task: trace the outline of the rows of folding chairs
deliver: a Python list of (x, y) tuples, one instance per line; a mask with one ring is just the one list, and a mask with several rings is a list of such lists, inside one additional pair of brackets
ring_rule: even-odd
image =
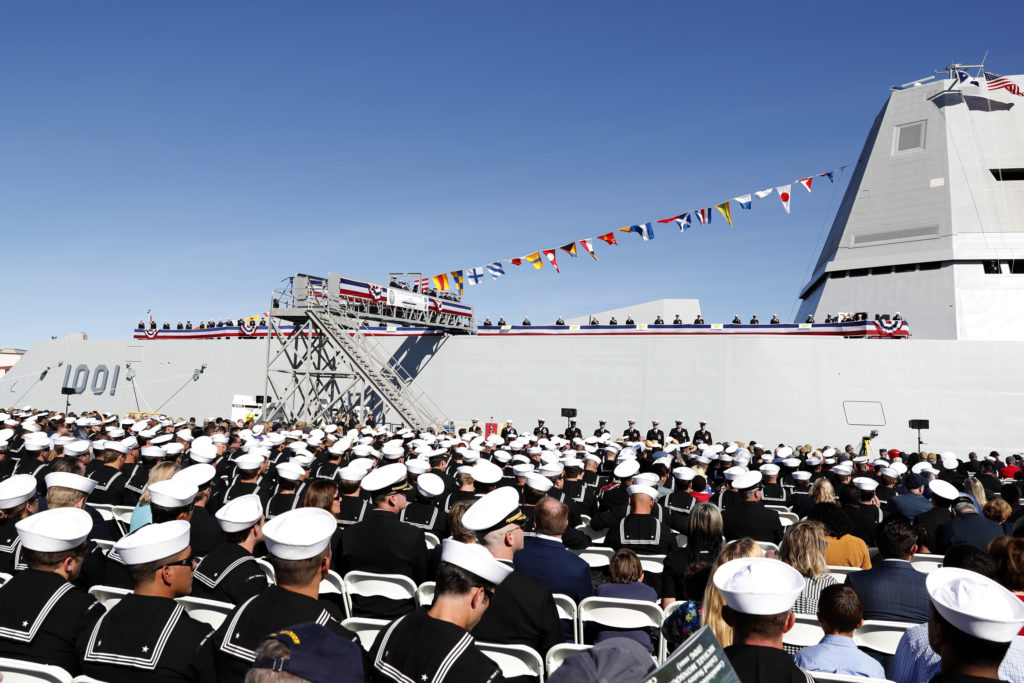
[[(235, 606), (229, 603), (188, 596), (176, 598), (177, 601), (189, 615), (198, 620), (208, 624), (215, 629), (221, 625), (227, 616)], [(133, 594), (132, 590), (110, 586), (97, 585), (90, 588), (89, 593), (108, 610), (115, 606), (127, 595)]]
[[(886, 655), (894, 655), (901, 637), (910, 628), (917, 625), (912, 623), (877, 620), (865, 620), (862, 626), (854, 632), (854, 641), (858, 647)], [(825, 634), (815, 615), (795, 614), (796, 622), (793, 628), (783, 636), (783, 644), (798, 648), (803, 648), (818, 644)]]

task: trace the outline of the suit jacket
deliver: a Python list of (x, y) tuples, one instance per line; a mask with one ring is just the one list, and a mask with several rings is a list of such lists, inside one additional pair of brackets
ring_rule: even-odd
[(593, 595), (589, 565), (585, 561), (566, 549), (563, 543), (540, 537), (526, 539), (524, 549), (515, 554), (514, 561), (515, 570), (542, 583), (554, 593), (566, 594), (576, 602)]
[(778, 512), (765, 507), (760, 502), (744, 501), (731, 504), (722, 514), (725, 538), (730, 541), (745, 537), (749, 537), (757, 541), (771, 542), (777, 544), (781, 543), (784, 534)]
[(968, 543), (986, 552), (988, 544), (993, 539), (1003, 535), (1003, 529), (999, 524), (979, 514), (975, 513), (956, 517), (938, 527), (936, 531), (936, 553), (944, 554), (953, 543)]
[(925, 587), (926, 575), (913, 568), (909, 562), (886, 558), (880, 565), (872, 569), (853, 572), (847, 575), (846, 584), (855, 589), (864, 603), (864, 619), (896, 621), (919, 623), (927, 622), (929, 615), (930, 599)]

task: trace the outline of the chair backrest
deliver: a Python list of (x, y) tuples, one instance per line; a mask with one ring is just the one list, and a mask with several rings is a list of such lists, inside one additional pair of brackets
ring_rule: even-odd
[(223, 602), (188, 596), (176, 598), (178, 603), (184, 607), (186, 611), (192, 618), (210, 625), (215, 629), (219, 628), (230, 612), (236, 607), (232, 603)]
[(533, 676), (542, 682), (544, 677), (544, 663), (541, 657), (534, 649), (524, 645), (518, 645), (487, 643), (476, 641), (476, 645), (484, 654), (497, 663), (505, 678), (511, 678), (521, 676)]
[(388, 620), (357, 617), (350, 617), (342, 620), (342, 626), (348, 629), (356, 634), (364, 651), (369, 651), (372, 647), (374, 641), (381, 630), (390, 623)]
[(828, 572), (834, 575), (845, 574), (849, 574), (858, 571), (862, 571), (862, 569), (858, 567), (842, 566), (832, 565), (828, 565)]
[(656, 603), (642, 600), (636, 600), (600, 597), (589, 597), (579, 603), (578, 612), (580, 623), (593, 622), (603, 625), (626, 629), (660, 628), (664, 617), (662, 610)]
[(117, 604), (126, 595), (132, 594), (133, 590), (110, 586), (97, 585), (90, 588), (89, 593), (97, 600), (108, 610)]
[(116, 542), (114, 541), (103, 539), (93, 539), (93, 541), (106, 555), (113, 548)]
[(129, 532), (131, 519), (134, 510), (134, 506), (112, 506), (111, 510), (114, 518), (126, 533)]
[(0, 658), (0, 670), (2, 674), (4, 683), (72, 683), (73, 677), (65, 670), (59, 667), (14, 659)]
[(785, 527), (794, 524), (800, 520), (799, 516), (795, 513), (791, 512), (779, 512), (779, 516), (781, 524)]
[(591, 568), (601, 568), (610, 566), (610, 560), (614, 554), (614, 550), (610, 548), (598, 546), (591, 546), (581, 550), (577, 553), (580, 558), (585, 560)]
[(578, 643), (581, 639), (577, 629), (578, 625), (578, 608), (574, 600), (566, 594), (554, 593), (553, 596), (558, 614), (560, 620), (564, 620), (569, 621), (572, 626), (573, 632), (573, 642)]
[(582, 529), (583, 533), (587, 535), (594, 543), (599, 543), (603, 542), (607, 534), (607, 530), (595, 530), (589, 526)]
[(261, 558), (256, 558), (256, 562), (263, 571), (267, 579), (270, 584), (276, 584), (276, 573), (272, 565), (268, 560)]
[(578, 652), (583, 651), (592, 647), (592, 645), (571, 643), (563, 643), (552, 646), (545, 655), (545, 663), (547, 675), (550, 676), (560, 667), (566, 658)]
[(903, 634), (910, 628), (916, 625), (912, 623), (875, 620), (866, 620), (860, 629), (854, 631), (854, 640), (857, 646), (869, 649), (878, 652), (891, 655), (895, 654), (899, 642)]
[(777, 555), (779, 552), (779, 546), (776, 544), (771, 542), (757, 541), (758, 546), (766, 553), (773, 550)]
[(392, 574), (381, 574), (359, 571), (350, 571), (342, 578), (344, 600), (347, 615), (352, 617), (352, 596), (378, 596), (400, 601), (404, 599), (415, 600), (417, 592), (417, 585), (412, 579), (404, 575)]
[(928, 573), (942, 567), (944, 559), (944, 555), (928, 554), (916, 554), (911, 559), (911, 564), (913, 568), (924, 573)]
[(333, 570), (329, 570), (327, 575), (321, 581), (319, 587), (319, 594), (336, 594), (343, 595), (345, 591), (344, 584), (341, 576)]
[(685, 548), (688, 542), (688, 538), (686, 534), (678, 533), (680, 534), (676, 534), (677, 545), (681, 548)]
[(581, 525), (585, 527), (589, 526), (592, 520), (590, 515), (580, 514), (579, 516)]
[(881, 679), (869, 677), (856, 676), (822, 672), (808, 671), (807, 673), (816, 681), (822, 683), (894, 683), (886, 679)]
[(666, 556), (663, 554), (640, 554), (638, 556), (645, 574), (660, 574), (664, 572), (664, 563)]
[(73, 679), (72, 683), (106, 683), (106, 682), (87, 676), (83, 675), (79, 675)]
[(795, 623), (792, 629), (788, 632), (783, 634), (783, 644), (791, 646), (801, 648), (817, 645), (821, 640), (825, 634), (815, 615), (795, 614)]
[(774, 510), (780, 513), (790, 513), (791, 511), (787, 506), (779, 504), (764, 504), (765, 508)]
[(424, 536), (426, 544), (427, 549), (432, 550), (438, 546), (441, 542), (439, 538), (434, 534), (430, 532), (424, 532)]
[(416, 594), (416, 601), (418, 606), (426, 606), (428, 607), (433, 604), (436, 582), (432, 581), (425, 581), (417, 587)]

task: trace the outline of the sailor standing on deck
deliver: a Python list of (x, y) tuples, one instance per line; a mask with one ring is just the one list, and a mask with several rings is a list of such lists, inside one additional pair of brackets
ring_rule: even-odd
[(652, 420), (652, 428), (646, 433), (646, 441), (656, 443), (662, 446), (665, 446), (665, 438), (663, 430), (659, 429), (659, 420)]
[(639, 442), (641, 439), (641, 433), (635, 428), (636, 423), (636, 419), (629, 419), (627, 429), (625, 429), (622, 436), (629, 442)]
[(683, 425), (683, 421), (677, 419), (675, 422), (675, 427), (669, 431), (669, 438), (674, 440), (681, 444), (689, 442), (690, 440), (688, 432)]
[(700, 428), (694, 433), (693, 444), (696, 445), (704, 443), (705, 444), (712, 444), (712, 436), (709, 430), (706, 429), (706, 422), (701, 421), (699, 424)]

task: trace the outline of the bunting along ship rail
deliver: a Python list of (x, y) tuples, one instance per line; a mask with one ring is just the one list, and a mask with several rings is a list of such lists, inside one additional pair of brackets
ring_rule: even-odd
[[(716, 438), (843, 445), (878, 429), (878, 446), (914, 449), (918, 434), (907, 426), (910, 419), (929, 419), (931, 428), (921, 435), (928, 450), (1020, 452), (1024, 423), (1024, 225), (1024, 101), (1008, 89), (988, 90), (984, 81), (950, 78), (894, 89), (876, 117), (810, 279), (801, 292), (797, 321), (841, 311), (902, 312), (907, 321), (766, 325), (654, 325), (478, 326), (470, 305), (340, 276), (296, 276), (292, 292), (277, 293), (267, 321), (201, 330), (136, 330), (130, 340), (87, 340), (84, 335), (36, 343), (0, 382), (0, 405), (63, 409), (66, 397), (72, 410), (163, 412), (172, 415), (279, 415), (289, 401), (315, 401), (326, 416), (356, 406), (374, 408), (348, 381), (396, 378), (428, 397), (435, 410), (423, 412), (463, 425), (472, 417), (499, 424), (511, 419), (525, 432), (541, 417), (554, 426), (562, 408), (575, 408), (585, 430), (604, 418), (615, 429), (630, 419), (682, 420), (690, 430), (705, 419)], [(382, 363), (382, 372), (318, 368), (321, 395), (310, 397), (303, 387), (282, 388), (274, 377), (283, 363), (294, 383), (313, 361), (313, 346), (326, 336), (353, 358)], [(60, 395), (65, 385), (77, 391), (70, 398)]]

